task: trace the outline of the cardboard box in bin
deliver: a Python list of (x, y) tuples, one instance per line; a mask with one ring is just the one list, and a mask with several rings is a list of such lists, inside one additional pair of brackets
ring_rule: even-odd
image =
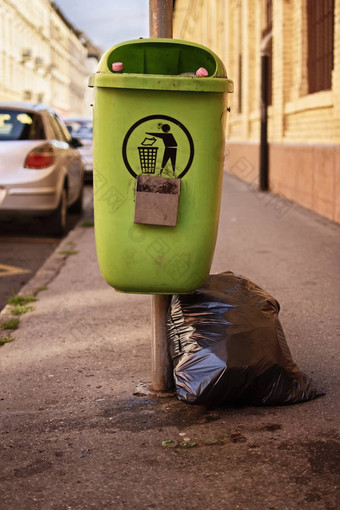
[(144, 175), (139, 175), (137, 178), (134, 223), (165, 226), (176, 226), (177, 222), (177, 216), (180, 191), (180, 179), (174, 178), (167, 178)]

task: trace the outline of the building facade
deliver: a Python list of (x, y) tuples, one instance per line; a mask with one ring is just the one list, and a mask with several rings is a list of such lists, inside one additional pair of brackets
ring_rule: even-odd
[(90, 72), (88, 65), (88, 58), (89, 54), (86, 37), (75, 29), (62, 14), (54, 3), (48, 0), (0, 0), (0, 101), (24, 101), (36, 103), (42, 102), (51, 106), (61, 115), (89, 115), (90, 109), (88, 102), (87, 82)]
[[(258, 184), (260, 167), (261, 111), (261, 89), (265, 80), (267, 88), (268, 178), (271, 191), (314, 211), (336, 222), (340, 221), (340, 0), (176, 0), (174, 14), (174, 37), (200, 43), (209, 47), (219, 55), (224, 62), (230, 78), (234, 81), (235, 91), (230, 98), (231, 111), (228, 118), (226, 170), (252, 183)], [(267, 72), (265, 76), (261, 73), (262, 56), (267, 55)]]

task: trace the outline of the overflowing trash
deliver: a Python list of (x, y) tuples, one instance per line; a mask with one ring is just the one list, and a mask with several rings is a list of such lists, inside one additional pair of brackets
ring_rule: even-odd
[(173, 362), (176, 391), (179, 399), (186, 402), (214, 406), (226, 404), (272, 405), (290, 404), (307, 401), (323, 395), (306, 375), (300, 371), (293, 359), (286, 341), (284, 333), (278, 317), (280, 307), (276, 299), (245, 277), (229, 272), (209, 276), (204, 286), (191, 295), (174, 295), (170, 305), (167, 324), (168, 345)]

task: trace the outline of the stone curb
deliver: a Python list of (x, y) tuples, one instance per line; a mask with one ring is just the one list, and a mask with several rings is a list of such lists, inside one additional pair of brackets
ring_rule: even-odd
[[(81, 218), (78, 223), (58, 245), (53, 253), (48, 257), (44, 263), (35, 274), (17, 294), (19, 296), (27, 296), (31, 295), (36, 296), (41, 288), (49, 285), (57, 275), (66, 262), (67, 258), (71, 255), (59, 253), (62, 251), (67, 251), (76, 248), (76, 241), (83, 235), (86, 228), (79, 225), (86, 219), (86, 214), (91, 206), (92, 198), (92, 194), (87, 197), (84, 197), (83, 208), (83, 213)], [(6, 305), (0, 312), (0, 324), (13, 316), (11, 309), (11, 305)]]
[[(18, 293), (17, 295), (23, 297), (32, 295), (36, 296), (41, 288), (49, 285), (59, 273), (70, 255), (61, 253), (59, 252), (75, 249), (77, 240), (81, 238), (87, 228), (79, 226), (83, 219), (83, 217), (75, 228), (65, 237), (35, 274)], [(12, 317), (11, 306), (7, 304), (0, 312), (0, 323)]]

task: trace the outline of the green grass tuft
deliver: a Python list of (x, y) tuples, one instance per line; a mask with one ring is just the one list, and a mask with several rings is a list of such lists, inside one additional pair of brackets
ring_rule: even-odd
[(80, 225), (80, 226), (85, 228), (90, 227), (94, 227), (94, 222), (92, 221), (83, 221)]
[(14, 339), (14, 337), (10, 336), (7, 336), (0, 338), (0, 346), (2, 346), (13, 341)]
[(49, 287), (47, 286), (40, 286), (42, 287), (37, 287), (35, 290), (35, 292), (39, 293), (38, 292), (49, 290), (48, 289)]
[(13, 295), (7, 300), (7, 304), (12, 305), (24, 305), (31, 302), (37, 301), (37, 299), (36, 297), (32, 295), (26, 296)]
[(34, 306), (18, 305), (14, 307), (13, 307), (11, 311), (13, 315), (22, 315), (30, 311), (34, 310)]
[(13, 319), (11, 319), (5, 322), (0, 325), (0, 329), (5, 330), (14, 330), (18, 328), (19, 323), (19, 319), (17, 318)]
[(60, 251), (57, 253), (64, 255), (74, 255), (78, 253), (78, 251), (76, 250), (62, 250), (64, 251)]

